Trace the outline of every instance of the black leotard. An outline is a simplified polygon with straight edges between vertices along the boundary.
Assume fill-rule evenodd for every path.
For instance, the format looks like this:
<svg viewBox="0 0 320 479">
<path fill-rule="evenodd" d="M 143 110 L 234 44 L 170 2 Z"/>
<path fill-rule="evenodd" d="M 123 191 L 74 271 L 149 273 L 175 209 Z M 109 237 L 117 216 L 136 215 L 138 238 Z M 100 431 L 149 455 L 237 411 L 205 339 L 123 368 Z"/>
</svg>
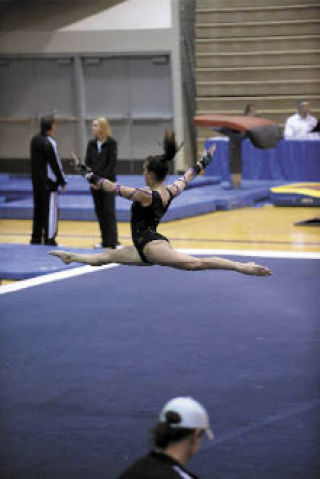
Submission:
<svg viewBox="0 0 320 479">
<path fill-rule="evenodd" d="M 163 205 L 161 196 L 158 191 L 152 191 L 152 202 L 149 206 L 144 207 L 138 202 L 133 202 L 131 209 L 131 230 L 133 242 L 143 262 L 147 263 L 151 263 L 146 257 L 143 252 L 144 246 L 148 243 L 155 240 L 162 240 L 169 241 L 166 237 L 160 234 L 156 231 L 160 221 L 168 209 L 172 200 L 173 196 L 170 190 L 166 189 L 170 195 L 169 203 L 165 206 Z"/>
</svg>

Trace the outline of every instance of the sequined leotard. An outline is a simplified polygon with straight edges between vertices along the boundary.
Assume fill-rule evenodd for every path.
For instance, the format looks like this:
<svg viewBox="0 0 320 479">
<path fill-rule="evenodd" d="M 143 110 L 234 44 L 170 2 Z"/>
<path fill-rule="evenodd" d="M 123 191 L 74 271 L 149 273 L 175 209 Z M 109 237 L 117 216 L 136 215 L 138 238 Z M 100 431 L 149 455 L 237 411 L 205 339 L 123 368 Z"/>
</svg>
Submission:
<svg viewBox="0 0 320 479">
<path fill-rule="evenodd" d="M 152 191 L 152 203 L 148 206 L 144 207 L 138 202 L 133 202 L 131 209 L 131 233 L 133 242 L 143 262 L 150 263 L 143 252 L 144 246 L 148 243 L 155 240 L 162 240 L 169 241 L 166 237 L 158 233 L 157 232 L 157 228 L 162 218 L 167 211 L 171 203 L 173 196 L 171 191 L 167 188 L 168 193 L 170 194 L 170 198 L 168 204 L 164 207 L 161 196 L 158 191 Z"/>
</svg>

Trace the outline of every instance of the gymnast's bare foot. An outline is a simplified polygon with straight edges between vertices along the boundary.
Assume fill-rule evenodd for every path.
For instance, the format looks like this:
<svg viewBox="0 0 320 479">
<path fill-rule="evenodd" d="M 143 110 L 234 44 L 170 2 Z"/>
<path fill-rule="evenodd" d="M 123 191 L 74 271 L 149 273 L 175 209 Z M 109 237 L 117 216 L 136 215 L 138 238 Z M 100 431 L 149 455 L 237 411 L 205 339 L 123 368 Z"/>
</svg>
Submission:
<svg viewBox="0 0 320 479">
<path fill-rule="evenodd" d="M 246 263 L 239 263 L 239 267 L 238 271 L 244 274 L 250 275 L 263 276 L 267 276 L 272 274 L 272 271 L 268 268 L 264 266 L 259 265 L 253 262 L 250 262 Z"/>
<path fill-rule="evenodd" d="M 59 257 L 65 264 L 68 264 L 74 261 L 72 253 L 70 253 L 66 251 L 53 250 L 47 253 L 50 254 L 50 255 Z"/>
</svg>

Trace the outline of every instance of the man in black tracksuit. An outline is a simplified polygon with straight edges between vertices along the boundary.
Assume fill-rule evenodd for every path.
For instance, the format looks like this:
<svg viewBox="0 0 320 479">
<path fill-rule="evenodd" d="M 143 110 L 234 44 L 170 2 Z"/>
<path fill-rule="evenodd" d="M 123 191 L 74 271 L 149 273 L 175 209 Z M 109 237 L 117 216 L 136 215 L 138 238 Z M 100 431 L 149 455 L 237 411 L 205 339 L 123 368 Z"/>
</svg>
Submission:
<svg viewBox="0 0 320 479">
<path fill-rule="evenodd" d="M 85 162 L 88 167 L 96 174 L 111 181 L 116 181 L 116 175 L 115 171 L 117 158 L 117 142 L 110 136 L 104 137 L 98 120 L 94 120 L 92 129 L 95 138 L 88 142 Z M 97 190 L 91 189 L 95 207 L 96 214 L 99 222 L 102 242 L 95 247 L 111 248 L 115 249 L 118 242 L 114 195 L 102 190 Z"/>
<path fill-rule="evenodd" d="M 51 116 L 46 116 L 41 119 L 41 131 L 32 138 L 30 146 L 34 209 L 33 218 L 33 227 L 31 240 L 31 244 L 44 244 L 56 246 L 55 238 L 57 234 L 58 206 L 58 186 L 62 187 L 63 193 L 67 183 L 58 153 L 56 143 L 53 137 L 55 133 L 55 119 Z"/>
</svg>

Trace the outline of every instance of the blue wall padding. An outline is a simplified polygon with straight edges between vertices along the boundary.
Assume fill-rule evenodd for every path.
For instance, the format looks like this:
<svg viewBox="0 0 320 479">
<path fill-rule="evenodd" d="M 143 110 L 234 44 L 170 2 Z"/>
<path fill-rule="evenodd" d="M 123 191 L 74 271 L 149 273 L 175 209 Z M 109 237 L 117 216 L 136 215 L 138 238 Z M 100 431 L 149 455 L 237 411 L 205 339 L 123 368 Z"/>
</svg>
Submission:
<svg viewBox="0 0 320 479">
<path fill-rule="evenodd" d="M 320 181 L 320 140 L 281 140 L 276 148 L 264 150 L 254 147 L 250 141 L 247 139 L 242 142 L 242 169 L 243 179 L 248 180 L 267 180 L 302 181 Z M 229 163 L 229 143 L 227 138 L 217 139 L 212 138 L 205 141 L 205 147 L 208 149 L 212 143 L 217 143 L 217 148 L 214 160 L 207 168 L 207 174 L 220 177 L 222 182 L 230 180 Z"/>
</svg>

